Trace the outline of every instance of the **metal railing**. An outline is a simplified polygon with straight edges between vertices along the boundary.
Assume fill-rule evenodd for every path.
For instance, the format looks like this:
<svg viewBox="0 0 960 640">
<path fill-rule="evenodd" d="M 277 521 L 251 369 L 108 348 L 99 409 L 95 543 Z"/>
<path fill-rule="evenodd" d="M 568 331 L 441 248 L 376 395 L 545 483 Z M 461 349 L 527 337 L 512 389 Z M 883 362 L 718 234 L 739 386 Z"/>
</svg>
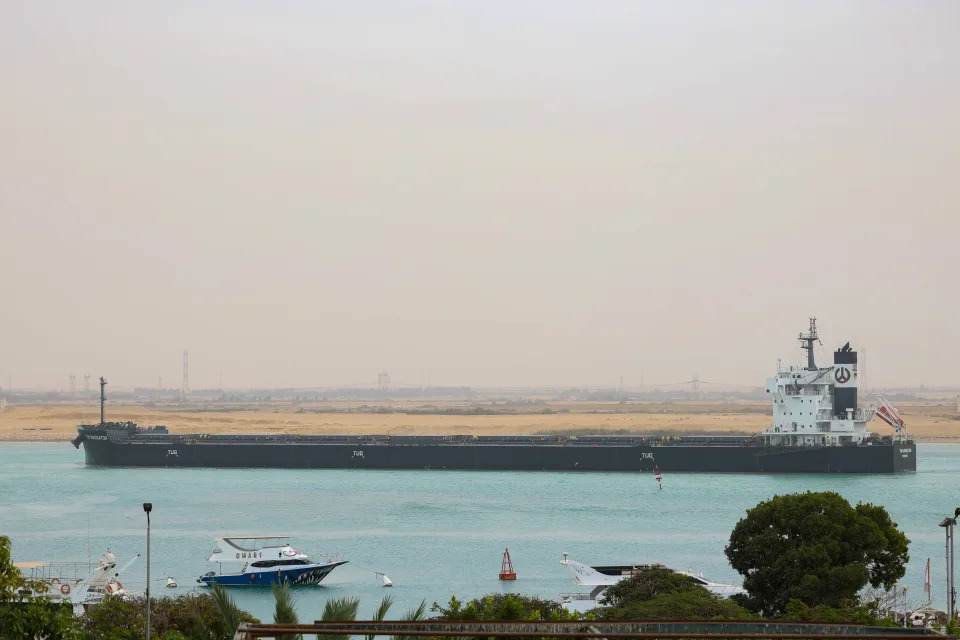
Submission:
<svg viewBox="0 0 960 640">
<path fill-rule="evenodd" d="M 538 622 L 519 621 L 404 621 L 316 622 L 312 624 L 283 625 L 273 624 L 242 624 L 233 640 L 249 640 L 295 634 L 310 636 L 382 636 L 434 638 L 440 637 L 521 638 L 582 638 L 667 639 L 754 638 L 759 640 L 774 639 L 832 638 L 840 640 L 901 640 L 906 637 L 944 637 L 930 630 L 894 627 L 876 627 L 839 623 L 807 623 L 751 621 L 599 621 Z"/>
</svg>

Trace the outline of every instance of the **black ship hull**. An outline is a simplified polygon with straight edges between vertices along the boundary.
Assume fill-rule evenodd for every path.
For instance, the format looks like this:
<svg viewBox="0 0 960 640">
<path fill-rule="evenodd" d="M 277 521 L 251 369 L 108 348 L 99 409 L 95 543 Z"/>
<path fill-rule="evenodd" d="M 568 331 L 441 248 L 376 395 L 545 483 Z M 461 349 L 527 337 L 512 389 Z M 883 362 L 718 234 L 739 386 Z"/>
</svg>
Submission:
<svg viewBox="0 0 960 640">
<path fill-rule="evenodd" d="M 912 441 L 897 442 L 886 439 L 867 444 L 844 446 L 768 447 L 751 438 L 678 438 L 665 441 L 656 438 L 634 437 L 564 439 L 555 437 L 535 437 L 471 438 L 463 436 L 438 437 L 314 436 L 221 436 L 153 434 L 147 436 L 93 426 L 83 426 L 75 443 L 84 447 L 86 464 L 94 466 L 343 469 L 424 469 L 514 471 L 652 472 L 656 468 L 664 472 L 798 473 L 887 473 L 916 470 L 916 444 Z"/>
</svg>

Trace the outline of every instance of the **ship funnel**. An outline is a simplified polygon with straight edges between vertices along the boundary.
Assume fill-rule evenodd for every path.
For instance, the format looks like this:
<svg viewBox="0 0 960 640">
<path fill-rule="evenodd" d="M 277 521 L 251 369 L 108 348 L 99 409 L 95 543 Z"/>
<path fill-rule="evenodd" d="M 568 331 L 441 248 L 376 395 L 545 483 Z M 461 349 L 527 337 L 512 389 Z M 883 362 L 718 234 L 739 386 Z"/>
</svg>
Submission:
<svg viewBox="0 0 960 640">
<path fill-rule="evenodd" d="M 835 417 L 839 419 L 852 419 L 856 412 L 857 406 L 857 352 L 852 350 L 848 341 L 844 346 L 834 352 L 833 381 L 833 412 Z"/>
</svg>

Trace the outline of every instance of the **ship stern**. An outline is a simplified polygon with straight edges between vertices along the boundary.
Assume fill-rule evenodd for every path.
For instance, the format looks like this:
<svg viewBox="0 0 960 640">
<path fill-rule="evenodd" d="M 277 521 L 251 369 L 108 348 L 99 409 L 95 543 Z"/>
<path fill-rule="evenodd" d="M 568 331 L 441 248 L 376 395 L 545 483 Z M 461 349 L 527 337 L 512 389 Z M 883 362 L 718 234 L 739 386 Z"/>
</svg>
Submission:
<svg viewBox="0 0 960 640">
<path fill-rule="evenodd" d="M 912 440 L 906 440 L 902 442 L 894 442 L 892 447 L 893 451 L 893 468 L 895 472 L 916 472 L 917 450 L 917 444 Z"/>
</svg>

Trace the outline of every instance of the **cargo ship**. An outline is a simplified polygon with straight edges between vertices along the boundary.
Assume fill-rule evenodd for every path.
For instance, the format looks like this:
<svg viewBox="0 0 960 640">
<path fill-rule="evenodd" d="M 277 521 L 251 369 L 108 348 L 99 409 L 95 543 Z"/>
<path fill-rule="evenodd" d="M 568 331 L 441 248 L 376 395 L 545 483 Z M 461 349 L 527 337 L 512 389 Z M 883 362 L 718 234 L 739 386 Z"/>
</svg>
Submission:
<svg viewBox="0 0 960 640">
<path fill-rule="evenodd" d="M 164 426 L 140 427 L 130 422 L 104 421 L 105 380 L 101 378 L 101 423 L 79 426 L 74 446 L 83 446 L 87 466 L 344 469 L 396 469 L 603 472 L 866 473 L 912 472 L 916 470 L 916 444 L 907 434 L 902 417 L 881 395 L 870 405 L 858 406 L 857 354 L 848 343 L 834 352 L 832 366 L 817 367 L 813 347 L 819 340 L 815 318 L 811 318 L 808 332 L 800 334 L 801 347 L 807 352 L 806 366 L 778 367 L 776 376 L 766 380 L 766 390 L 772 401 L 772 426 L 754 436 L 696 436 L 666 437 L 635 435 L 545 436 L 484 436 L 462 435 L 415 436 L 363 435 L 246 435 L 172 434 Z M 893 429 L 885 436 L 867 430 L 867 422 L 878 416 Z"/>
</svg>

